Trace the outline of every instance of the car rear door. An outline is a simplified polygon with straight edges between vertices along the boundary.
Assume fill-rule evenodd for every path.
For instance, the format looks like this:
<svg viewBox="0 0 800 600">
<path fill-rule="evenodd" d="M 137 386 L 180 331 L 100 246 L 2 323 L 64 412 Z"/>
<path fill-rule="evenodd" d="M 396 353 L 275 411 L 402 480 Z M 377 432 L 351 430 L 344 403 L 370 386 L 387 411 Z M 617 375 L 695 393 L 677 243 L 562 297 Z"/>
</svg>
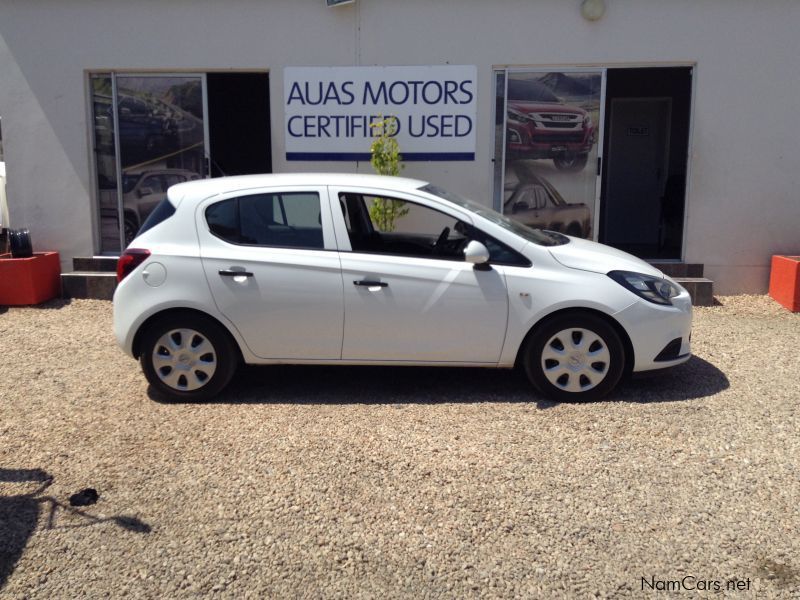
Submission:
<svg viewBox="0 0 800 600">
<path fill-rule="evenodd" d="M 321 186 L 288 187 L 248 190 L 207 200 L 200 204 L 196 216 L 196 222 L 204 271 L 217 308 L 236 328 L 254 355 L 266 359 L 325 360 L 340 359 L 343 325 L 342 281 L 326 188 Z"/>
</svg>

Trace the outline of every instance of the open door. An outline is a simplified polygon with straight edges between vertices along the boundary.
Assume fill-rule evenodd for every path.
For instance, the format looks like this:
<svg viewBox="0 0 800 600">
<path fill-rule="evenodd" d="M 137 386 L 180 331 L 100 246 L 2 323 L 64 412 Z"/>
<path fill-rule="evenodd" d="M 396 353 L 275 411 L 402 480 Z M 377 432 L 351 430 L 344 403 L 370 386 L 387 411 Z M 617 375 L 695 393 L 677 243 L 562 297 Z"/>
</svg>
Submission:
<svg viewBox="0 0 800 600">
<path fill-rule="evenodd" d="M 646 259 L 681 260 L 688 156 L 691 80 L 691 67 L 660 67 L 656 68 L 609 69 L 607 80 L 607 133 L 605 143 L 601 204 L 600 241 Z"/>
</svg>

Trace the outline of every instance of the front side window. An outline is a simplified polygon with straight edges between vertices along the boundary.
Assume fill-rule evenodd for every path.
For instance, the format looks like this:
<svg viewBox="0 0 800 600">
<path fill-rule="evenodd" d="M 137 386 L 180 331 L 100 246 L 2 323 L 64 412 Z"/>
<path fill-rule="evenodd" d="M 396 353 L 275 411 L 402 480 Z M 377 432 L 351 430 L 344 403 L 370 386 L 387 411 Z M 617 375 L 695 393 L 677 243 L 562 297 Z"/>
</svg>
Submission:
<svg viewBox="0 0 800 600">
<path fill-rule="evenodd" d="M 339 200 L 346 220 L 352 251 L 408 256 L 463 260 L 462 250 L 467 240 L 461 232 L 460 220 L 419 204 L 398 199 L 353 193 L 341 193 Z"/>
<path fill-rule="evenodd" d="M 310 249 L 323 249 L 324 245 L 321 221 L 320 199 L 318 193 L 308 192 L 256 194 L 223 200 L 208 207 L 205 212 L 207 223 L 212 234 L 230 243 L 243 245 L 282 247 Z"/>
<path fill-rule="evenodd" d="M 484 244 L 490 252 L 490 263 L 529 267 L 529 261 L 521 255 L 468 223 L 431 208 L 409 201 L 353 193 L 341 193 L 339 199 L 353 251 L 394 255 L 464 261 L 463 250 L 472 239 Z"/>
</svg>

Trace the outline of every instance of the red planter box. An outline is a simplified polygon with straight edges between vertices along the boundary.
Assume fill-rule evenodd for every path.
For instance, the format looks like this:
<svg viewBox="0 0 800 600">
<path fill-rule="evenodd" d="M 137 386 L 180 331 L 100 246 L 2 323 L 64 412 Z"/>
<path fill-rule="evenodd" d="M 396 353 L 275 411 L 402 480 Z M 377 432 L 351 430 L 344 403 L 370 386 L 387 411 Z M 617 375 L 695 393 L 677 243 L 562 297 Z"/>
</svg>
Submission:
<svg viewBox="0 0 800 600">
<path fill-rule="evenodd" d="M 800 312 L 800 256 L 788 256 L 774 255 L 772 258 L 769 291 L 770 296 L 786 308 L 793 312 Z"/>
<path fill-rule="evenodd" d="M 59 296 L 61 291 L 60 280 L 60 260 L 57 252 L 38 252 L 29 258 L 11 258 L 10 254 L 0 254 L 0 305 L 27 305 L 38 304 Z"/>
</svg>

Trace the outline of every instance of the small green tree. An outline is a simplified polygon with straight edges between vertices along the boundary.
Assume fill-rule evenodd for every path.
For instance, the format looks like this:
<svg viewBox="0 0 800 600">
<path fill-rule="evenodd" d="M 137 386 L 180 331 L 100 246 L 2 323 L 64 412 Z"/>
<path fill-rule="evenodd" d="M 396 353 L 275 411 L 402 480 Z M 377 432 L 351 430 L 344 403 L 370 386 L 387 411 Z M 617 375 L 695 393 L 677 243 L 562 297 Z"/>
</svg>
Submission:
<svg viewBox="0 0 800 600">
<path fill-rule="evenodd" d="M 370 124 L 378 133 L 370 147 L 371 157 L 371 164 L 378 175 L 397 176 L 404 167 L 395 135 L 397 131 L 397 117 L 390 116 Z M 403 201 L 381 198 L 376 198 L 369 210 L 373 222 L 381 231 L 388 232 L 394 231 L 396 224 L 396 220 L 407 214 L 409 210 Z"/>
</svg>

